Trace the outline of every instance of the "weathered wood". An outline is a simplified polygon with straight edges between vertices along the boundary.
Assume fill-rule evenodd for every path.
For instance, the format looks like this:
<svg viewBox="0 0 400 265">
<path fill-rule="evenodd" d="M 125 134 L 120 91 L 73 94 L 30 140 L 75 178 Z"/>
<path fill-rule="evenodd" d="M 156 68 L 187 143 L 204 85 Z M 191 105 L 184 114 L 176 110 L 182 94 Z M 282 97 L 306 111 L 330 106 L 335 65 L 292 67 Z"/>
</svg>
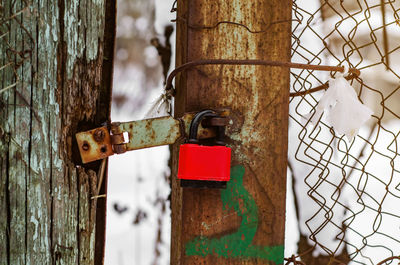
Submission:
<svg viewBox="0 0 400 265">
<path fill-rule="evenodd" d="M 111 86 L 102 84 L 102 74 L 112 75 L 112 72 L 102 73 L 106 1 L 64 1 L 18 0 L 1 2 L 0 7 L 1 32 L 0 45 L 0 67 L 11 61 L 10 67 L 3 68 L 0 74 L 0 90 L 19 80 L 16 86 L 0 93 L 0 242 L 0 264 L 95 264 L 96 199 L 90 199 L 96 192 L 98 163 L 85 168 L 78 166 L 77 154 L 73 142 L 73 135 L 78 131 L 99 125 L 108 120 Z M 100 214 L 105 219 L 104 206 Z M 102 241 L 100 247 L 105 246 Z"/>
<path fill-rule="evenodd" d="M 188 71 L 177 78 L 176 83 L 177 90 L 175 112 L 178 117 L 186 111 L 200 110 L 207 108 L 231 107 L 235 123 L 227 131 L 228 145 L 232 147 L 232 166 L 231 179 L 226 190 L 217 190 L 181 189 L 177 180 L 173 177 L 172 190 L 172 237 L 171 264 L 283 264 L 287 151 L 288 107 L 289 89 L 289 72 L 288 68 L 256 66 L 203 66 Z M 290 61 L 291 17 L 292 1 L 269 1 L 262 0 L 244 1 L 210 0 L 180 0 L 178 4 L 177 37 L 177 65 L 200 59 L 257 59 Z M 252 33 L 240 26 L 226 23 L 213 27 L 220 21 L 229 21 L 243 24 L 254 31 L 266 31 L 261 33 Z M 178 145 L 175 145 L 172 159 L 174 177 L 176 176 Z M 207 29 L 199 29 L 202 25 L 211 27 Z"/>
</svg>

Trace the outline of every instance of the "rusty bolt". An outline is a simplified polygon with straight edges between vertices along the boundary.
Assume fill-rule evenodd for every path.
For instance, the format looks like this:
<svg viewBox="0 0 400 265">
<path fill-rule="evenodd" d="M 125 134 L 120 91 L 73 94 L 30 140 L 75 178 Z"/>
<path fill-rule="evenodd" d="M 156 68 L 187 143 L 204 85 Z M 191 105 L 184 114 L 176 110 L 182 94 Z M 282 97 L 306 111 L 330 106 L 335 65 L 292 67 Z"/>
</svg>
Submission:
<svg viewBox="0 0 400 265">
<path fill-rule="evenodd" d="M 114 134 L 121 134 L 122 132 L 120 128 L 119 127 L 121 123 L 119 122 L 115 122 L 111 123 L 111 132 Z"/>
<path fill-rule="evenodd" d="M 88 142 L 86 141 L 84 141 L 82 145 L 82 149 L 85 151 L 88 151 L 90 148 L 90 146 Z"/>
<path fill-rule="evenodd" d="M 126 152 L 126 145 L 124 144 L 120 144 L 116 145 L 113 145 L 114 152 L 118 154 L 121 154 Z"/>
<path fill-rule="evenodd" d="M 113 145 L 122 144 L 124 143 L 124 135 L 122 134 L 113 134 L 115 135 L 111 135 L 111 142 Z"/>
<path fill-rule="evenodd" d="M 105 136 L 105 134 L 103 130 L 101 129 L 97 129 L 93 134 L 94 138 L 96 142 L 102 142 L 104 140 Z"/>
</svg>

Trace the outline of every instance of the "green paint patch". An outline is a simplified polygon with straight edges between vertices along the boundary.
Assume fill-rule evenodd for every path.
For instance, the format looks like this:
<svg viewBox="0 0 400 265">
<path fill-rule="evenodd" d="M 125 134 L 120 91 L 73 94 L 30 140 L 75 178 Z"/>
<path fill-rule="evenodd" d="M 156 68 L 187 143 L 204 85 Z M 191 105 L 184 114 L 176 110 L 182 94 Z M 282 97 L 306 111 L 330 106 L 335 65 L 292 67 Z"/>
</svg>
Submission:
<svg viewBox="0 0 400 265">
<path fill-rule="evenodd" d="M 244 166 L 238 165 L 231 168 L 231 179 L 227 184 L 227 188 L 221 191 L 221 198 L 224 210 L 228 210 L 233 209 L 242 219 L 240 226 L 235 233 L 223 236 L 219 238 L 212 238 L 201 236 L 197 237 L 186 243 L 186 255 L 191 256 L 201 256 L 214 255 L 227 258 L 258 258 L 272 261 L 276 264 L 282 264 L 284 257 L 284 245 L 272 246 L 258 246 L 252 245 L 252 241 L 256 233 L 258 225 L 258 209 L 253 198 L 243 186 L 243 178 L 245 171 Z"/>
</svg>

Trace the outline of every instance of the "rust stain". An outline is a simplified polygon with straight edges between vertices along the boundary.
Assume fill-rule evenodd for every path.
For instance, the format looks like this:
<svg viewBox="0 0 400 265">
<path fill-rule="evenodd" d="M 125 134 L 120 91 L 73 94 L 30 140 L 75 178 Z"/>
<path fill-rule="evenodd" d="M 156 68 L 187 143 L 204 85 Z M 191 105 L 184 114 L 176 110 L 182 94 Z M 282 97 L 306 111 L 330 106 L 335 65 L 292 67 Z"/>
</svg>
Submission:
<svg viewBox="0 0 400 265">
<path fill-rule="evenodd" d="M 150 138 L 151 140 L 155 140 L 156 138 L 156 133 L 154 129 L 153 128 L 151 129 Z"/>
<path fill-rule="evenodd" d="M 118 154 L 121 154 L 126 152 L 127 151 L 126 144 L 121 144 L 119 145 L 114 145 L 113 148 L 114 152 Z"/>
<path fill-rule="evenodd" d="M 93 133 L 93 137 L 96 142 L 100 143 L 104 140 L 105 136 L 105 135 L 104 131 L 100 128 L 98 129 L 96 129 Z"/>
<path fill-rule="evenodd" d="M 122 132 L 120 128 L 121 123 L 119 122 L 114 122 L 112 123 L 111 124 L 111 132 L 114 134 L 121 134 Z"/>
<path fill-rule="evenodd" d="M 147 131 L 151 129 L 152 125 L 152 120 L 147 120 L 146 123 L 145 127 Z"/>
<path fill-rule="evenodd" d="M 124 138 L 123 134 L 115 134 L 111 135 L 111 144 L 115 145 L 116 144 L 123 144 L 125 140 L 124 139 Z"/>
</svg>

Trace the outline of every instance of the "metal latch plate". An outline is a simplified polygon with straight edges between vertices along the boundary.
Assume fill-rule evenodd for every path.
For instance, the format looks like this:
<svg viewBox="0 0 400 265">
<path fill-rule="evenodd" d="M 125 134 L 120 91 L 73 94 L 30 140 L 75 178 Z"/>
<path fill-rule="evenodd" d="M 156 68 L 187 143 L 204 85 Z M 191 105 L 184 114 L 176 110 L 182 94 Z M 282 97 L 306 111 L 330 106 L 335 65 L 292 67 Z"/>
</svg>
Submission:
<svg viewBox="0 0 400 265">
<path fill-rule="evenodd" d="M 91 162 L 96 160 L 105 158 L 114 154 L 112 147 L 110 134 L 106 126 L 100 127 L 89 131 L 77 133 L 76 136 L 77 143 L 81 154 L 82 162 L 85 163 Z"/>
</svg>

